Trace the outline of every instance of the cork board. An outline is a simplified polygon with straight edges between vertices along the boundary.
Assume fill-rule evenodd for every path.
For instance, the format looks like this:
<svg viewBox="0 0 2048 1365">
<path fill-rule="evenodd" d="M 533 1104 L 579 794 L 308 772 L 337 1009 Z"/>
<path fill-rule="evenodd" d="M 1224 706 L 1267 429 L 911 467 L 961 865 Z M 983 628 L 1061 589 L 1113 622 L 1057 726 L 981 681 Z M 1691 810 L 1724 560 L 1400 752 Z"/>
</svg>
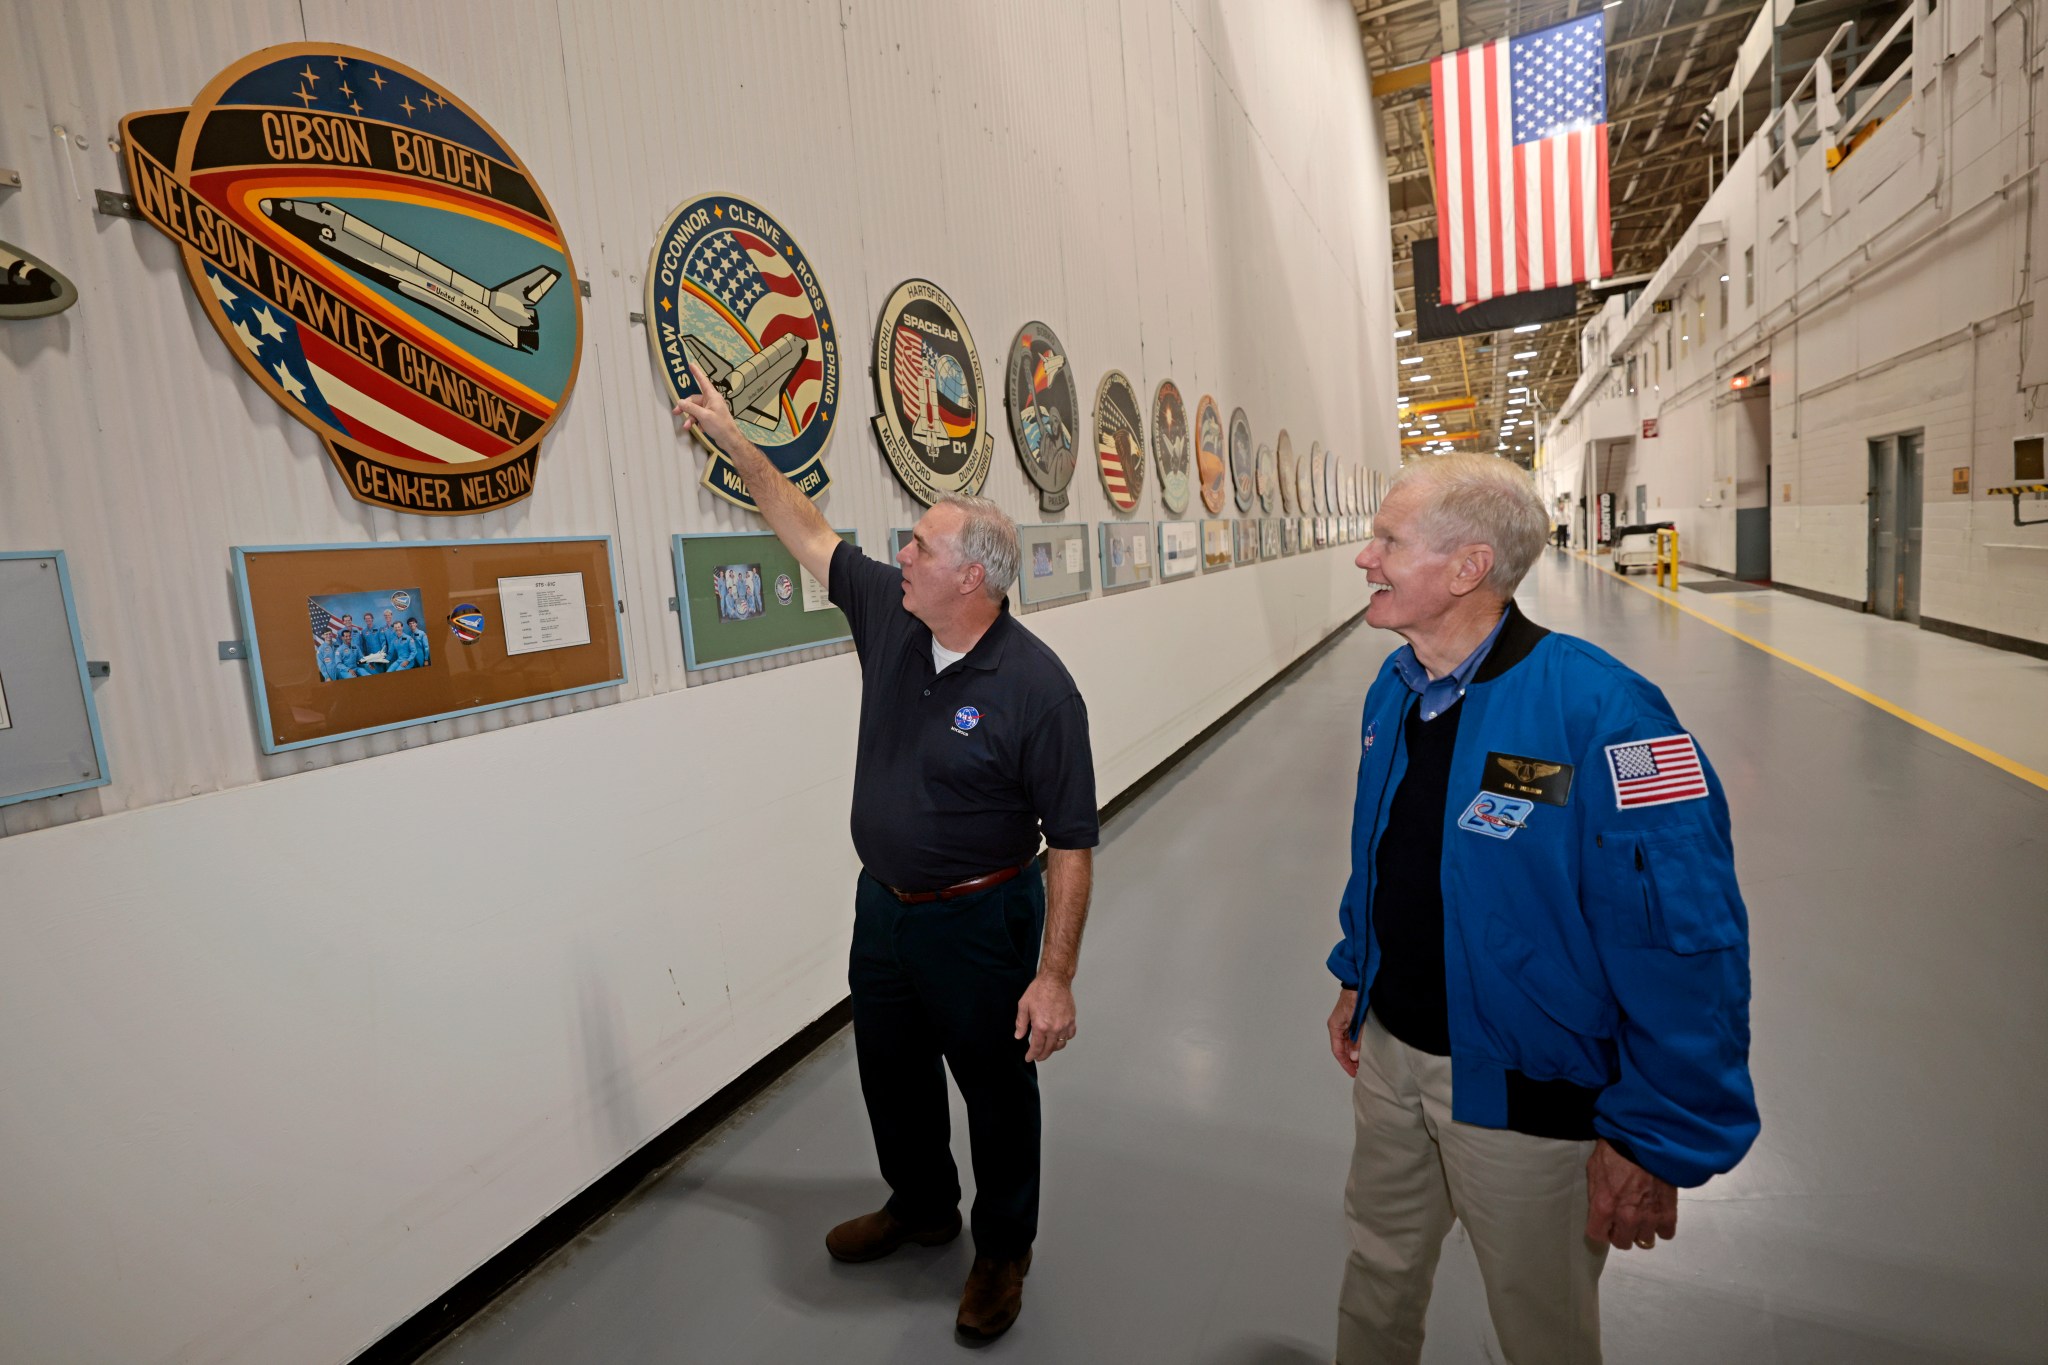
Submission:
<svg viewBox="0 0 2048 1365">
<path fill-rule="evenodd" d="M 235 547 L 233 557 L 262 749 L 271 753 L 625 682 L 610 537 L 352 545 Z"/>
</svg>

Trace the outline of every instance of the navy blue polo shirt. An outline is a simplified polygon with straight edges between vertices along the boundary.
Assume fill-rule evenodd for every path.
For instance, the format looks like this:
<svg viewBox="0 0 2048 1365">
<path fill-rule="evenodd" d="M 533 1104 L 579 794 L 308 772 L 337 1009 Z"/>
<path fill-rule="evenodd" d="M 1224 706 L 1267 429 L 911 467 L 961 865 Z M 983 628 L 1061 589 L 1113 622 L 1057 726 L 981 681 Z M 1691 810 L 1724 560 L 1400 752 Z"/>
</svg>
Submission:
<svg viewBox="0 0 2048 1365">
<path fill-rule="evenodd" d="M 940 673 L 934 667 L 931 630 L 902 606 L 902 572 L 841 543 L 829 563 L 829 596 L 849 620 L 864 678 L 850 831 L 857 853 L 872 876 L 906 892 L 932 890 L 1026 862 L 1037 855 L 1041 836 L 1054 849 L 1093 848 L 1100 839 L 1086 706 L 1058 656 L 1011 615 L 1006 600 L 997 618 L 966 656 Z"/>
</svg>

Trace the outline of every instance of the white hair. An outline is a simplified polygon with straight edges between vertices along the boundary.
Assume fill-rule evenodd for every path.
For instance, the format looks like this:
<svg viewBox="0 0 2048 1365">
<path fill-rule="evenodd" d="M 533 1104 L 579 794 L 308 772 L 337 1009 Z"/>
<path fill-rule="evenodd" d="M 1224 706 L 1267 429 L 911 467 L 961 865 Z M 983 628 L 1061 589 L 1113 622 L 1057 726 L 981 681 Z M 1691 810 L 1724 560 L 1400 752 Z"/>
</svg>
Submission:
<svg viewBox="0 0 2048 1365">
<path fill-rule="evenodd" d="M 954 541 L 959 564 L 977 563 L 984 569 L 984 588 L 990 600 L 1001 601 L 1016 578 L 1020 559 L 1018 533 L 1014 522 L 992 499 L 948 493 L 937 499 L 933 506 L 950 506 L 962 511 L 963 523 Z"/>
<path fill-rule="evenodd" d="M 1494 550 L 1495 560 L 1485 585 L 1504 600 L 1511 598 L 1552 534 L 1552 524 L 1528 472 L 1506 459 L 1471 453 L 1454 453 L 1421 458 L 1401 473 L 1388 492 L 1413 483 L 1424 499 L 1417 516 L 1428 542 L 1439 552 L 1449 552 L 1464 544 L 1485 543 Z"/>
</svg>

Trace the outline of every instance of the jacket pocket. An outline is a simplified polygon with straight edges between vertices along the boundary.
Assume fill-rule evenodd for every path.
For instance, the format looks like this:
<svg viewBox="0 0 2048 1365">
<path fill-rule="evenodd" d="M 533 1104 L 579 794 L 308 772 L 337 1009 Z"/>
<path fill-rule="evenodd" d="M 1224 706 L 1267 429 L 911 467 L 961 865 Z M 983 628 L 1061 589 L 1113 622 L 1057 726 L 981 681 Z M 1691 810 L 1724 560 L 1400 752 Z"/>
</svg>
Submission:
<svg viewBox="0 0 2048 1365">
<path fill-rule="evenodd" d="M 1746 940 L 1746 914 L 1728 859 L 1709 830 L 1690 828 L 1646 831 L 1640 835 L 1640 856 L 1652 944 L 1685 955 L 1736 947 Z"/>
<path fill-rule="evenodd" d="M 1571 1032 L 1590 1038 L 1612 1038 L 1618 1025 L 1618 1010 L 1613 1000 L 1582 983 L 1570 968 L 1540 951 L 1527 937 L 1499 916 L 1488 919 L 1487 947 L 1498 968 L 1550 1019 Z"/>
</svg>

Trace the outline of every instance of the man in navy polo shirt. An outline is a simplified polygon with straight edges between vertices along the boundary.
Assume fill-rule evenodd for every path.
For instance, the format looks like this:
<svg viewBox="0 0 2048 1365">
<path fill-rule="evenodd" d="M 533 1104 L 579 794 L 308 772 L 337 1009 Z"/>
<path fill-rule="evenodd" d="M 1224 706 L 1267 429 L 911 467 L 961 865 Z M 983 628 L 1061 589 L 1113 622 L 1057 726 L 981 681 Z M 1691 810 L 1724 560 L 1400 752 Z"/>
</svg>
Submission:
<svg viewBox="0 0 2048 1365">
<path fill-rule="evenodd" d="M 1085 703 L 1054 653 L 1010 615 L 1006 593 L 1018 570 L 1016 526 L 986 498 L 944 497 L 923 515 L 892 569 L 842 542 L 816 508 L 740 431 L 725 402 L 692 365 L 698 392 L 675 409 L 736 464 L 768 525 L 848 618 L 863 674 L 851 835 L 862 860 L 849 971 L 859 1072 L 889 1202 L 830 1230 L 826 1248 L 839 1261 L 873 1261 L 908 1244 L 941 1245 L 958 1235 L 960 1186 L 950 1149 L 945 1070 L 949 1065 L 966 1104 L 977 1192 L 971 1222 L 977 1251 L 955 1326 L 969 1344 L 995 1339 L 1016 1320 L 1036 1230 L 1039 1195 L 1040 1108 L 1035 1066 L 1076 1036 L 1072 982 L 1088 906 L 1098 822 Z"/>
</svg>

